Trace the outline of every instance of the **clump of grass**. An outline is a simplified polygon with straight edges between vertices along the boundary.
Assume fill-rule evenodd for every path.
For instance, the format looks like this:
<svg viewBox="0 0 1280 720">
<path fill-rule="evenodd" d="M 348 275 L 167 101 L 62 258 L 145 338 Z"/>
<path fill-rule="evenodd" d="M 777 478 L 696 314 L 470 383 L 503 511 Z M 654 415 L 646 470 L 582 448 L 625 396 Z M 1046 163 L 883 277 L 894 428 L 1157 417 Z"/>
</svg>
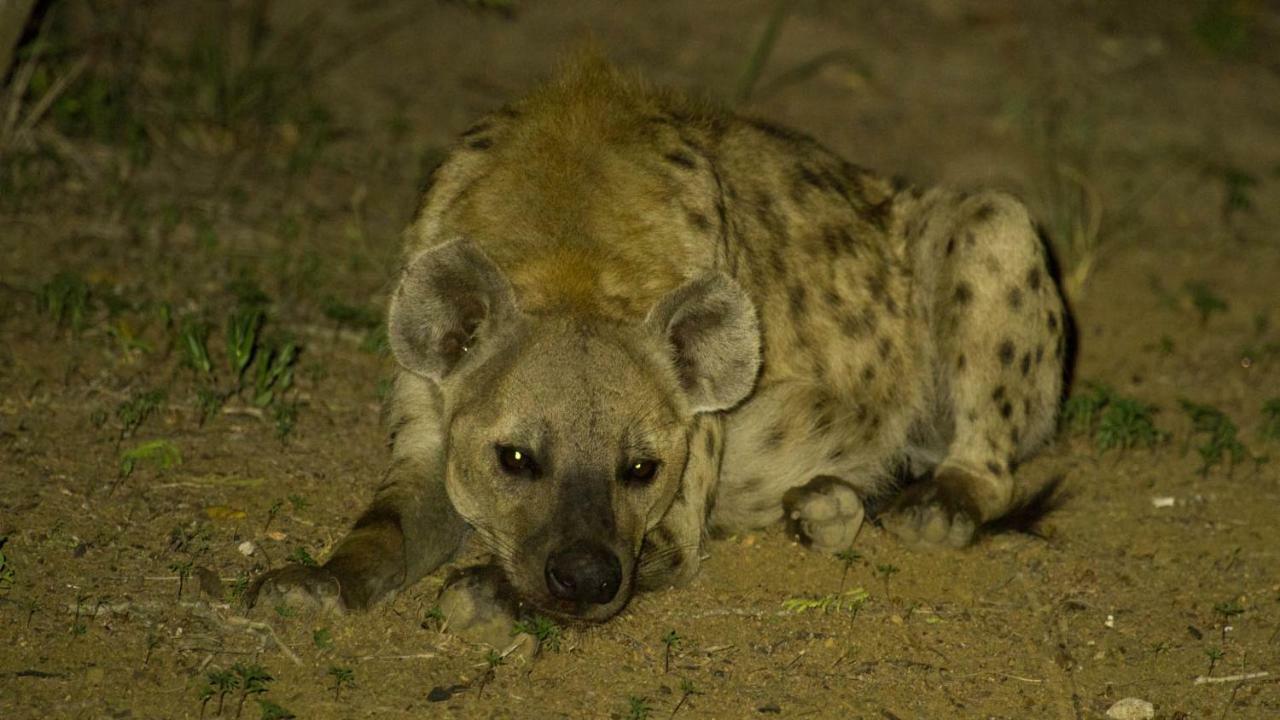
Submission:
<svg viewBox="0 0 1280 720">
<path fill-rule="evenodd" d="M 648 699 L 641 696 L 633 696 L 628 696 L 628 708 L 626 716 L 627 720 L 646 720 L 652 716 L 652 707 L 649 703 Z"/>
<path fill-rule="evenodd" d="M 843 591 L 847 575 L 854 564 L 862 558 L 861 554 L 851 548 L 846 549 L 835 553 L 835 557 L 841 561 L 842 565 L 842 572 L 840 584 L 840 590 Z"/>
<path fill-rule="evenodd" d="M 332 678 L 334 697 L 335 701 L 340 701 L 340 693 L 343 688 L 355 688 L 354 672 L 351 668 L 335 666 L 331 666 L 326 673 Z"/>
<path fill-rule="evenodd" d="M 168 568 L 178 576 L 178 583 L 177 598 L 181 599 L 187 579 L 190 577 L 193 569 L 193 563 L 190 559 L 186 561 L 176 561 L 170 564 Z"/>
<path fill-rule="evenodd" d="M 238 688 L 240 683 L 239 675 L 230 670 L 214 670 L 206 673 L 206 683 L 200 691 L 201 707 L 201 717 L 203 717 L 206 705 L 216 695 L 218 699 L 217 708 L 215 714 L 220 717 L 223 711 L 224 703 L 226 696 Z"/>
<path fill-rule="evenodd" d="M 1264 405 L 1262 411 L 1263 419 L 1263 423 L 1260 431 L 1260 435 L 1263 440 L 1270 441 L 1280 440 L 1280 398 L 1274 398 L 1267 401 Z"/>
<path fill-rule="evenodd" d="M 1233 421 L 1217 408 L 1203 404 L 1195 403 L 1186 399 L 1181 399 L 1180 404 L 1192 421 L 1192 430 L 1187 439 L 1188 447 L 1195 435 L 1202 435 L 1204 442 L 1196 448 L 1203 464 L 1198 471 L 1202 477 L 1207 476 L 1212 469 L 1226 462 L 1228 477 L 1233 472 L 1235 465 L 1241 460 L 1253 457 L 1238 438 L 1238 428 Z"/>
<path fill-rule="evenodd" d="M 10 563 L 4 552 L 4 546 L 8 540 L 8 536 L 0 536 L 0 591 L 8 591 L 15 585 L 16 579 L 16 571 Z"/>
<path fill-rule="evenodd" d="M 119 476 L 122 480 L 130 477 L 140 462 L 150 463 L 160 470 L 167 470 L 182 464 L 182 456 L 180 450 L 171 441 L 160 439 L 142 443 L 122 453 Z"/>
<path fill-rule="evenodd" d="M 318 563 L 305 548 L 300 546 L 294 549 L 294 551 L 288 556 L 287 561 L 295 563 L 307 567 L 317 567 Z"/>
<path fill-rule="evenodd" d="M 1084 391 L 1073 395 L 1065 402 L 1062 413 L 1062 422 L 1071 432 L 1090 436 L 1102 453 L 1114 449 L 1127 450 L 1139 447 L 1151 448 L 1167 439 L 1167 433 L 1154 426 L 1155 407 L 1134 399 L 1120 396 L 1104 385 L 1091 382 Z"/>
<path fill-rule="evenodd" d="M 90 304 L 90 290 L 86 282 L 77 274 L 69 272 L 61 272 L 43 285 L 38 292 L 38 307 L 50 317 L 58 328 L 68 328 L 77 333 L 83 329 Z"/>
<path fill-rule="evenodd" d="M 270 700 L 264 699 L 257 699 L 261 714 L 261 720 L 292 720 L 297 716 L 287 709 Z"/>
<path fill-rule="evenodd" d="M 551 620 L 541 615 L 533 615 L 518 622 L 514 625 L 512 635 L 527 634 L 532 636 L 539 641 L 539 649 L 545 648 L 549 650 L 557 652 L 561 651 L 562 628 Z"/>
<path fill-rule="evenodd" d="M 784 599 L 781 604 L 784 611 L 793 614 L 800 614 L 816 610 L 826 614 L 841 612 L 850 612 L 856 617 L 857 613 L 869 599 L 869 594 L 863 588 L 856 588 L 847 591 L 814 597 L 801 597 Z"/>
<path fill-rule="evenodd" d="M 1214 313 L 1225 313 L 1229 308 L 1228 304 L 1205 283 L 1201 282 L 1189 282 L 1185 286 L 1193 305 L 1199 314 L 1202 325 L 1206 325 Z"/>
<path fill-rule="evenodd" d="M 321 628 L 313 631 L 313 641 L 316 647 L 324 652 L 334 648 L 334 643 L 331 631 L 327 628 Z"/>
<path fill-rule="evenodd" d="M 213 369 L 213 363 L 208 350 L 208 337 L 210 330 L 208 323 L 194 316 L 185 316 L 181 322 L 179 329 L 179 344 L 182 349 L 185 363 L 192 368 L 205 375 L 209 375 Z"/>
<path fill-rule="evenodd" d="M 670 662 L 673 651 L 682 643 L 683 639 L 673 628 L 661 638 L 664 645 L 664 673 L 669 673 L 670 669 Z"/>
<path fill-rule="evenodd" d="M 157 410 L 166 397 L 165 390 L 151 390 L 136 393 L 116 407 L 115 415 L 122 425 L 118 441 L 130 436 Z"/>
<path fill-rule="evenodd" d="M 680 684 L 681 696 L 672 711 L 671 717 L 674 717 L 678 712 L 686 703 L 691 696 L 701 694 L 692 681 L 688 679 L 682 679 Z"/>
<path fill-rule="evenodd" d="M 237 679 L 240 692 L 235 718 L 241 717 L 245 701 L 251 696 L 264 694 L 268 690 L 268 686 L 274 679 L 261 665 L 254 663 L 237 663 L 231 668 Z"/>
</svg>

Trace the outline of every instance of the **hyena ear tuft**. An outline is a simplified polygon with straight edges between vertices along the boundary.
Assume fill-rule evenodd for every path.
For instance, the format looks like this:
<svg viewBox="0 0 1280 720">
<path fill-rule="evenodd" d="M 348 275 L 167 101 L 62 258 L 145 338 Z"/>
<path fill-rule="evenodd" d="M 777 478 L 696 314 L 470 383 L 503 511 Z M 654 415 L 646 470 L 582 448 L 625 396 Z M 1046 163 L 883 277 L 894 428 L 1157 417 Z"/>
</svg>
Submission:
<svg viewBox="0 0 1280 720">
<path fill-rule="evenodd" d="M 728 409 L 743 400 L 754 387 L 761 362 L 760 333 L 755 309 L 749 297 L 731 278 L 719 272 L 712 272 L 685 284 L 661 299 L 649 314 L 645 324 L 666 341 L 680 382 L 694 412 L 706 412 Z"/>
<path fill-rule="evenodd" d="M 424 252 L 412 260 L 404 270 L 390 304 L 388 323 L 389 344 L 396 359 L 407 370 L 437 381 L 449 374 L 468 352 L 516 314 L 513 291 L 509 281 L 488 256 L 469 239 L 456 239 Z"/>
</svg>

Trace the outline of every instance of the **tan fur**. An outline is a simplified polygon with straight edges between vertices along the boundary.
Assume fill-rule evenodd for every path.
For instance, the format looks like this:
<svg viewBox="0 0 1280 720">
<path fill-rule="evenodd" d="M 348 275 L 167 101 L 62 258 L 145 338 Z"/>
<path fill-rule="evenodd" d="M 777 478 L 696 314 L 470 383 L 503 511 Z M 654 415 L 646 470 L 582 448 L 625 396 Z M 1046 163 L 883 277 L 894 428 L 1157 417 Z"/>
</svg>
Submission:
<svg viewBox="0 0 1280 720">
<path fill-rule="evenodd" d="M 1053 427 L 1061 385 L 1066 318 L 1042 248 L 1023 206 L 1005 195 L 916 189 L 893 183 L 836 157 L 807 137 L 661 92 L 598 62 L 588 62 L 470 128 L 436 176 L 418 217 L 407 232 L 405 277 L 392 310 L 393 345 L 406 368 L 391 399 L 396 463 L 383 493 L 405 532 L 404 584 L 439 564 L 435 524 L 454 522 L 421 478 L 441 476 L 454 510 L 493 550 L 518 594 L 539 606 L 548 602 L 538 584 L 541 558 L 517 549 L 546 541 L 548 517 L 573 505 L 575 492 L 607 492 L 560 478 L 536 492 L 487 477 L 494 433 L 538 418 L 560 442 L 582 445 L 571 461 L 607 476 L 618 437 L 642 424 L 654 449 L 678 465 L 643 497 L 610 488 L 611 539 L 624 561 L 627 587 L 650 588 L 693 576 L 707 527 L 741 530 L 789 517 L 822 550 L 850 541 L 863 517 L 859 500 L 886 492 L 895 468 L 935 474 L 905 495 L 885 523 L 908 542 L 964 545 L 978 525 L 1002 516 L 1019 500 L 1013 469 L 1042 443 Z M 411 315 L 432 291 L 417 266 L 444 257 L 483 257 L 482 285 L 475 336 L 452 341 L 457 365 L 417 361 L 433 345 L 414 333 L 448 322 Z M 715 343 L 691 349 L 654 324 L 655 307 L 677 306 L 701 278 L 730 277 L 694 304 L 687 337 L 697 342 L 706 311 L 718 332 Z M 680 353 L 707 353 L 711 375 L 690 386 Z M 754 371 L 757 351 L 763 363 L 748 396 L 734 389 L 734 372 Z M 734 400 L 720 412 L 698 413 L 687 395 Z M 736 286 L 744 292 L 752 320 L 726 324 L 736 306 Z M 598 619 L 617 611 L 617 602 L 590 615 Z"/>
</svg>

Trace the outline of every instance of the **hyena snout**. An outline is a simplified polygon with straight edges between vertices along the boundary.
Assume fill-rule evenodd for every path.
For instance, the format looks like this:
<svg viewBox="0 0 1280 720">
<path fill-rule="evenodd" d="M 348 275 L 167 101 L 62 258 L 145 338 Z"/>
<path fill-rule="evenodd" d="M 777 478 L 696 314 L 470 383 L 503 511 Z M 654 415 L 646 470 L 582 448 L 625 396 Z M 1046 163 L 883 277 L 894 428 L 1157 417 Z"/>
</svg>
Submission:
<svg viewBox="0 0 1280 720">
<path fill-rule="evenodd" d="M 548 558 L 545 567 L 545 575 L 547 587 L 552 596 L 560 600 L 601 605 L 611 602 L 618 593 L 622 580 L 621 562 L 616 554 L 605 546 L 587 541 L 578 541 L 552 553 Z"/>
</svg>

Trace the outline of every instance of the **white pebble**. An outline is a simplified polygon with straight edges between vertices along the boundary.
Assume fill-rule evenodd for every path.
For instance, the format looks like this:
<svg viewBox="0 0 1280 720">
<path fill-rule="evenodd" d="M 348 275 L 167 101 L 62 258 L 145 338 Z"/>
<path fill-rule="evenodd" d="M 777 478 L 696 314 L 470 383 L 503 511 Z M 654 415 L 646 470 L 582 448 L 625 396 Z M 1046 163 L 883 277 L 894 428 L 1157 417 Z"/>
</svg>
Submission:
<svg viewBox="0 0 1280 720">
<path fill-rule="evenodd" d="M 1153 704 L 1145 700 L 1134 698 L 1125 698 L 1112 705 L 1105 715 L 1113 720 L 1151 720 L 1155 715 L 1155 710 Z"/>
<path fill-rule="evenodd" d="M 256 550 L 254 543 L 246 540 L 238 545 L 238 551 L 245 556 L 251 556 Z"/>
<path fill-rule="evenodd" d="M 1175 497 L 1165 496 L 1151 498 L 1153 507 L 1158 509 L 1163 508 L 1175 507 L 1176 502 Z"/>
</svg>

